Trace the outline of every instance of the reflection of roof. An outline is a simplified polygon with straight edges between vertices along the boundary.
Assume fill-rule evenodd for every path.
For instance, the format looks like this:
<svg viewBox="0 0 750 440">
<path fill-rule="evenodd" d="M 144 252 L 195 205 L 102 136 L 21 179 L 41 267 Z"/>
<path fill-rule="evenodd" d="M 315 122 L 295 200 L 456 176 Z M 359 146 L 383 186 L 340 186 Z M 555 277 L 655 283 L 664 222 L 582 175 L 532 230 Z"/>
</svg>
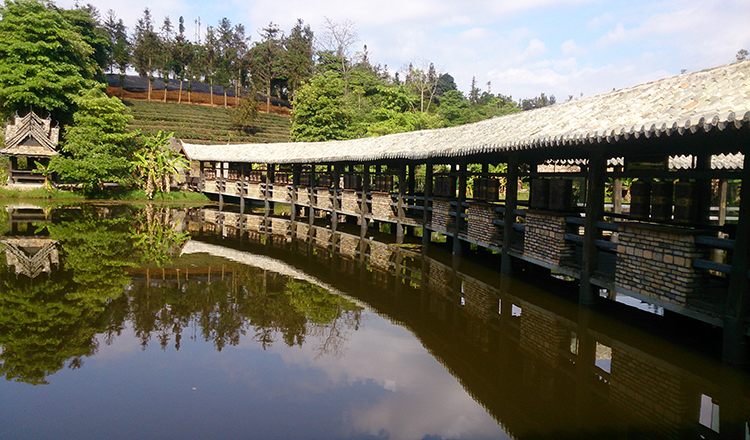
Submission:
<svg viewBox="0 0 750 440">
<path fill-rule="evenodd" d="M 319 163 L 341 161 L 371 161 L 387 159 L 407 159 L 422 160 L 434 157 L 447 157 L 569 145 L 605 144 L 642 136 L 678 137 L 692 133 L 721 131 L 733 127 L 737 128 L 750 125 L 750 60 L 692 73 L 680 75 L 595 96 L 577 99 L 538 109 L 504 116 L 462 126 L 343 141 L 207 146 L 182 143 L 184 151 L 191 160 L 257 163 Z"/>
<path fill-rule="evenodd" d="M 364 303 L 313 277 L 279 260 L 266 256 L 258 255 L 210 244 L 200 242 L 192 240 L 188 240 L 182 249 L 182 254 L 202 253 L 206 253 L 213 256 L 222 257 L 238 263 L 259 268 L 297 279 L 309 282 L 331 292 L 336 295 L 344 297 L 358 306 L 363 308 L 367 307 Z"/>
<path fill-rule="evenodd" d="M 0 243 L 4 245 L 6 253 L 6 258 L 8 266 L 15 268 L 16 275 L 23 274 L 33 279 L 42 273 L 51 273 L 52 268 L 52 264 L 59 265 L 59 257 L 55 240 L 42 238 L 7 238 L 0 239 Z"/>
<path fill-rule="evenodd" d="M 58 154 L 56 148 L 58 143 L 59 127 L 51 128 L 51 118 L 43 119 L 38 116 L 33 111 L 22 117 L 16 116 L 13 125 L 9 124 L 6 126 L 5 141 L 5 148 L 0 150 L 0 154 L 19 156 L 44 157 L 54 156 Z"/>
</svg>

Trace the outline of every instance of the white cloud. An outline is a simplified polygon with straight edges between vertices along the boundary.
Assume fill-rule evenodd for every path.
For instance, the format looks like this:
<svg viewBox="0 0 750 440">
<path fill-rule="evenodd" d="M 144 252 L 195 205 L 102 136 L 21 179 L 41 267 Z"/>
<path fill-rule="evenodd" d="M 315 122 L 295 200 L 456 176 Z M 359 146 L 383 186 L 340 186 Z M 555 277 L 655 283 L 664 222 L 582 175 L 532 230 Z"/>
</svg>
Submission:
<svg viewBox="0 0 750 440">
<path fill-rule="evenodd" d="M 586 52 L 581 46 L 577 45 L 573 39 L 569 39 L 564 42 L 561 46 L 562 51 L 564 55 L 580 55 Z"/>
</svg>

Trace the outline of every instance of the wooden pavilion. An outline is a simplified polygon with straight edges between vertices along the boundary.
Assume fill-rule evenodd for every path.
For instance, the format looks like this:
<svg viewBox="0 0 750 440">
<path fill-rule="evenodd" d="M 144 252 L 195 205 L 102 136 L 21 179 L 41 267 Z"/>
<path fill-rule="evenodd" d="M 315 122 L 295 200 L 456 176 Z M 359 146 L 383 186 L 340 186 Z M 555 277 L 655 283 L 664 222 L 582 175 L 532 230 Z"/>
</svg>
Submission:
<svg viewBox="0 0 750 440">
<path fill-rule="evenodd" d="M 42 183 L 46 180 L 44 175 L 34 172 L 37 167 L 37 163 L 48 164 L 50 159 L 58 154 L 57 148 L 60 128 L 51 126 L 51 118 L 43 119 L 31 111 L 23 117 L 15 116 L 13 124 L 7 124 L 5 135 L 5 146 L 0 151 L 0 155 L 10 156 L 11 168 L 8 183 L 12 184 L 25 183 Z"/>
</svg>

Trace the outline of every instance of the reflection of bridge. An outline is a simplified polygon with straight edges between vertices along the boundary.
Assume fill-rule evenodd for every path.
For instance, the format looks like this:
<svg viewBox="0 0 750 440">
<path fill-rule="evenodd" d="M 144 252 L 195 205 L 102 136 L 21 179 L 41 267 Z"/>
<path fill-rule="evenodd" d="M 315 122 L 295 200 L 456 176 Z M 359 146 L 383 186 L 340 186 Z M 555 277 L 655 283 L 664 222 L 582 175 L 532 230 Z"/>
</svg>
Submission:
<svg viewBox="0 0 750 440">
<path fill-rule="evenodd" d="M 514 261 L 523 261 L 573 277 L 580 282 L 579 302 L 594 304 L 601 289 L 627 295 L 725 328 L 725 359 L 734 362 L 746 362 L 745 330 L 750 309 L 750 258 L 750 214 L 750 198 L 742 198 L 737 223 L 727 221 L 727 186 L 749 174 L 750 116 L 749 60 L 539 109 L 458 127 L 355 140 L 309 143 L 208 146 L 182 144 L 187 157 L 200 163 L 200 175 L 192 177 L 199 190 L 223 200 L 238 202 L 243 213 L 247 201 L 289 205 L 292 219 L 329 217 L 333 231 L 344 217 L 359 224 L 363 237 L 374 222 L 393 224 L 398 241 L 414 227 L 448 236 L 455 254 L 462 254 L 472 245 L 502 253 L 501 272 L 510 273 Z M 525 196 L 518 179 L 532 182 L 529 202 L 518 201 Z M 630 204 L 623 204 L 623 189 L 629 190 Z M 425 245 L 432 234 L 424 233 Z"/>
<path fill-rule="evenodd" d="M 409 328 L 483 406 L 516 438 L 608 436 L 665 438 L 744 438 L 746 421 L 750 420 L 750 387 L 746 379 L 731 371 L 635 330 L 612 322 L 584 307 L 542 293 L 511 278 L 489 274 L 469 275 L 426 255 L 340 231 L 285 220 L 204 210 L 202 218 L 193 217 L 187 224 L 204 243 L 193 242 L 194 250 L 223 256 L 259 267 L 276 267 L 369 304 L 375 311 Z M 261 220 L 272 225 L 264 230 L 240 226 L 258 224 Z"/>
</svg>

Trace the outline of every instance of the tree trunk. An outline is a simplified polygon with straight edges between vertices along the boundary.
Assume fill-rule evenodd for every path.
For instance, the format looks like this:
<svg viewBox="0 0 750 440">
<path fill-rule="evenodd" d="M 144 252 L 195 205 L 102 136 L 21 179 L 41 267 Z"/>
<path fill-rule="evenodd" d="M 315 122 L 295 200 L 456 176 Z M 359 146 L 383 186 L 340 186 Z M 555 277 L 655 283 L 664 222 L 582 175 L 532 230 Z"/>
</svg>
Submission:
<svg viewBox="0 0 750 440">
<path fill-rule="evenodd" d="M 178 103 L 181 103 L 181 100 L 183 88 L 183 79 L 180 79 L 180 86 L 178 99 Z"/>
<path fill-rule="evenodd" d="M 210 103 L 212 107 L 214 105 L 213 94 L 213 78 L 211 78 L 210 85 Z"/>
<path fill-rule="evenodd" d="M 225 86 L 224 88 L 224 107 L 226 110 L 227 106 L 227 90 Z"/>
<path fill-rule="evenodd" d="M 270 105 L 271 107 L 270 100 L 270 82 L 267 86 L 266 105 L 267 103 L 266 110 L 267 114 L 270 114 Z"/>
<path fill-rule="evenodd" d="M 148 101 L 151 101 L 151 97 L 152 87 L 153 82 L 151 78 L 149 78 L 148 84 L 149 82 L 148 91 Z"/>
</svg>

